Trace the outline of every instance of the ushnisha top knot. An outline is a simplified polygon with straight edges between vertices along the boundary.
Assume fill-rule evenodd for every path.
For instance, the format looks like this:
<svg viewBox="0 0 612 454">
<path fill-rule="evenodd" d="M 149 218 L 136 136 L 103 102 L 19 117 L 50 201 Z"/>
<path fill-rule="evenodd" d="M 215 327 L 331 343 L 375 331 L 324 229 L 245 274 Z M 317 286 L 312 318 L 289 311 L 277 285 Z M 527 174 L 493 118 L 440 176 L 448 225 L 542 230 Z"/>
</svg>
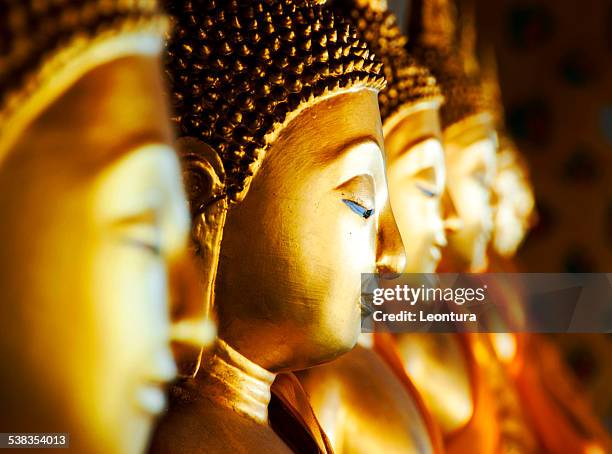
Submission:
<svg viewBox="0 0 612 454">
<path fill-rule="evenodd" d="M 490 114 L 487 109 L 487 104 L 483 97 L 480 75 L 476 72 L 470 72 L 466 71 L 465 53 L 458 47 L 457 42 L 462 32 L 458 26 L 458 11 L 455 4 L 452 0 L 412 0 L 411 6 L 408 49 L 423 64 L 430 69 L 440 86 L 446 101 L 441 110 L 442 126 L 445 130 L 462 122 L 478 116 L 489 121 Z"/>
<path fill-rule="evenodd" d="M 399 113 L 424 102 L 435 101 L 441 103 L 443 99 L 441 90 L 431 72 L 406 51 L 407 38 L 399 29 L 396 16 L 386 9 L 386 4 L 380 4 L 372 5 L 372 1 L 354 0 L 336 0 L 331 4 L 337 15 L 349 18 L 351 22 L 356 28 L 378 58 L 382 59 L 384 75 L 387 80 L 387 86 L 379 93 L 379 98 L 382 121 L 386 122 Z"/>
<path fill-rule="evenodd" d="M 169 10 L 175 23 L 174 31 L 168 40 L 166 68 L 171 87 L 173 105 L 180 136 L 194 137 L 211 146 L 221 158 L 225 170 L 227 196 L 234 202 L 243 199 L 265 153 L 280 131 L 301 111 L 324 97 L 360 87 L 381 90 L 385 84 L 380 62 L 376 60 L 364 42 L 358 39 L 356 30 L 335 17 L 327 7 L 313 0 L 179 0 L 170 2 Z"/>
<path fill-rule="evenodd" d="M 469 75 L 465 73 L 462 61 L 452 52 L 444 51 L 438 48 L 426 47 L 415 47 L 413 52 L 433 73 L 441 88 L 446 100 L 441 109 L 441 117 L 443 130 L 449 128 L 471 117 L 482 114 L 488 114 L 487 103 L 483 96 L 481 82 L 479 77 Z"/>
<path fill-rule="evenodd" d="M 24 127 L 84 74 L 99 65 L 123 56 L 135 54 L 158 55 L 161 50 L 161 40 L 167 25 L 167 19 L 158 8 L 157 0 L 0 0 L 0 158 L 17 138 Z"/>
</svg>

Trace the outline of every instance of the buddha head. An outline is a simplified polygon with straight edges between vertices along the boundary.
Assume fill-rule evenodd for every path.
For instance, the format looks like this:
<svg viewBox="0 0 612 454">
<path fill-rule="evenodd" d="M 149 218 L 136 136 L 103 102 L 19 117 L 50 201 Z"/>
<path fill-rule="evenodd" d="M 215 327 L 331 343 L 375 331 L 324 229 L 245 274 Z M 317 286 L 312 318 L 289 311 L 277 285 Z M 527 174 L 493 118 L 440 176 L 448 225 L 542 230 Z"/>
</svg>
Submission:
<svg viewBox="0 0 612 454">
<path fill-rule="evenodd" d="M 190 284 L 184 280 L 189 268 L 185 247 L 190 225 L 188 206 L 182 187 L 179 160 L 174 152 L 161 81 L 160 56 L 166 20 L 158 11 L 155 2 L 91 1 L 72 2 L 2 2 L 0 24 L 0 210 L 4 219 L 0 226 L 0 285 L 2 289 L 0 353 L 7 366 L 0 379 L 1 427 L 10 432 L 70 432 L 72 448 L 80 452 L 143 452 L 155 416 L 164 408 L 163 386 L 176 375 L 169 344 L 171 330 L 168 303 L 175 287 L 185 293 Z M 174 312 L 191 312 L 178 299 Z"/>
<path fill-rule="evenodd" d="M 480 51 L 480 59 L 482 71 L 483 91 L 489 110 L 493 115 L 499 138 L 499 149 L 497 159 L 497 171 L 492 184 L 494 204 L 494 223 L 492 245 L 494 252 L 505 258 L 512 257 L 516 252 L 533 221 L 535 204 L 533 190 L 530 180 L 528 166 L 510 135 L 505 128 L 505 115 L 495 53 L 491 46 L 484 46 Z"/>
<path fill-rule="evenodd" d="M 431 1 L 419 0 L 412 3 L 409 47 L 433 73 L 440 85 L 446 101 L 441 110 L 442 128 L 446 162 L 447 183 L 446 208 L 450 230 L 448 237 L 449 246 L 445 257 L 454 270 L 483 271 L 487 265 L 487 248 L 493 228 L 491 196 L 491 187 L 495 173 L 497 140 L 492 117 L 485 104 L 477 65 L 471 55 L 473 24 L 467 20 L 471 17 L 468 10 L 464 10 L 461 32 L 461 47 L 457 46 L 456 13 L 450 0 L 439 0 Z"/>
<path fill-rule="evenodd" d="M 441 256 L 440 248 L 446 246 L 446 241 L 440 203 L 445 184 L 445 168 L 439 110 L 443 99 L 435 78 L 406 51 L 407 38 L 399 29 L 396 18 L 387 8 L 386 2 L 379 2 L 364 0 L 337 0 L 333 4 L 338 14 L 350 19 L 369 46 L 383 62 L 384 73 L 388 83 L 379 95 L 387 161 L 387 174 L 391 204 L 403 241 L 407 258 L 405 272 L 434 272 Z"/>
<path fill-rule="evenodd" d="M 396 272 L 404 268 L 404 250 L 388 203 L 382 130 L 377 96 L 384 83 L 380 65 L 351 27 L 343 23 L 318 2 L 307 0 L 254 1 L 249 3 L 184 0 L 173 5 L 176 28 L 168 43 L 168 68 L 194 218 L 194 240 L 199 258 L 219 265 L 214 281 L 214 310 L 217 316 L 219 337 L 250 360 L 273 372 L 303 368 L 327 361 L 352 348 L 360 331 L 360 273 L 383 271 Z M 212 239 L 213 225 L 222 232 L 222 240 Z"/>
</svg>

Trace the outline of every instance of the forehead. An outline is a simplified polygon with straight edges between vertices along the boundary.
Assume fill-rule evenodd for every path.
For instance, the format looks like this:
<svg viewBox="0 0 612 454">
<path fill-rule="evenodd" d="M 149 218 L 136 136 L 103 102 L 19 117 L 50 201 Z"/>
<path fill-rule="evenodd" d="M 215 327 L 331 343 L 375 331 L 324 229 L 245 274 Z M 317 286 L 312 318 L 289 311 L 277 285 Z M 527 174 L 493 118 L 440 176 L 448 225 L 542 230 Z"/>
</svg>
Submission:
<svg viewBox="0 0 612 454">
<path fill-rule="evenodd" d="M 171 135 L 163 92 L 158 57 L 144 56 L 131 56 L 114 60 L 98 67 L 84 75 L 34 121 L 24 132 L 20 141 L 28 143 L 28 148 L 51 159 L 61 160 L 64 165 L 76 166 L 82 170 L 94 170 L 111 162 L 133 149 L 148 143 L 171 144 Z M 54 153 L 41 153 L 43 149 L 54 150 Z"/>
<path fill-rule="evenodd" d="M 270 156 L 266 159 L 274 160 L 279 158 L 285 161 L 294 159 L 307 160 L 317 164 L 324 164 L 329 163 L 337 159 L 360 143 L 371 142 L 377 144 L 380 150 L 384 150 L 384 144 L 378 102 L 377 91 L 363 88 L 344 92 L 341 92 L 330 97 L 314 103 L 303 111 L 284 128 L 277 140 L 270 148 Z M 278 153 L 283 157 L 272 156 Z"/>
<path fill-rule="evenodd" d="M 409 152 L 415 144 L 427 138 L 436 138 L 440 140 L 442 138 L 439 115 L 439 103 L 435 102 L 427 102 L 416 105 L 403 116 L 394 120 L 392 119 L 386 122 L 384 126 L 386 152 L 389 159 L 401 158 L 403 154 Z"/>
<path fill-rule="evenodd" d="M 415 173 L 423 169 L 432 168 L 442 171 L 445 167 L 444 152 L 440 140 L 434 137 L 430 137 L 411 146 L 409 152 L 403 153 L 388 163 L 389 171 L 398 172 L 405 174 Z"/>
</svg>

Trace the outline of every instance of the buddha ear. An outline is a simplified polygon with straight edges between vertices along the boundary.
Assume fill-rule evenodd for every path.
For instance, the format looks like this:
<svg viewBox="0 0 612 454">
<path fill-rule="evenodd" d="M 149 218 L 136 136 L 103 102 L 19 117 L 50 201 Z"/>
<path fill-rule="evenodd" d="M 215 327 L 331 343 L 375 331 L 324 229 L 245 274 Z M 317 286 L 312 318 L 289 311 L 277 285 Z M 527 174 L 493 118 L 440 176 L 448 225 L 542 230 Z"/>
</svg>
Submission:
<svg viewBox="0 0 612 454">
<path fill-rule="evenodd" d="M 214 290 L 220 252 L 220 248 L 228 206 L 228 200 L 225 188 L 225 174 L 223 164 L 219 156 L 212 147 L 194 137 L 182 137 L 175 143 L 180 156 L 183 168 L 183 178 L 191 208 L 192 220 L 192 252 L 195 256 L 198 279 L 199 304 L 207 318 L 213 318 L 212 309 L 214 301 Z M 196 350 L 187 346 L 175 348 L 180 375 L 194 375 L 197 371 L 202 349 Z"/>
</svg>

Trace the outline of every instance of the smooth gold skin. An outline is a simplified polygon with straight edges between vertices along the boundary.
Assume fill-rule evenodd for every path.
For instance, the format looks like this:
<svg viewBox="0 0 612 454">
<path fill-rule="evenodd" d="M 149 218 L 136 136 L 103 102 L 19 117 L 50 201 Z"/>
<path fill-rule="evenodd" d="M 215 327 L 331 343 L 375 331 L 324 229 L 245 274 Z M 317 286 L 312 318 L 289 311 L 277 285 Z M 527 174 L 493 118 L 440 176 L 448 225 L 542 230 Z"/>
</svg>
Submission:
<svg viewBox="0 0 612 454">
<path fill-rule="evenodd" d="M 455 211 L 450 213 L 447 222 L 453 231 L 448 235 L 449 246 L 446 252 L 453 271 L 461 271 L 468 270 L 472 272 L 485 271 L 487 264 L 487 247 L 491 237 L 493 226 L 493 210 L 491 202 L 491 189 L 496 172 L 496 159 L 497 143 L 495 134 L 492 129 L 476 121 L 473 125 L 460 123 L 453 126 L 454 131 L 445 131 L 444 140 L 447 174 L 447 189 L 449 198 Z"/>
<path fill-rule="evenodd" d="M 498 155 L 498 170 L 493 183 L 493 189 L 495 200 L 493 239 L 492 243 L 495 251 L 504 257 L 513 257 L 530 227 L 535 203 L 533 190 L 526 171 L 519 161 L 516 150 L 505 148 Z"/>
<path fill-rule="evenodd" d="M 412 113 L 385 133 L 385 145 L 387 156 L 387 174 L 391 204 L 406 251 L 407 261 L 405 273 L 434 273 L 441 256 L 440 248 L 447 246 L 441 211 L 441 197 L 445 189 L 446 173 L 438 114 L 439 102 L 424 103 L 421 108 Z"/>
<path fill-rule="evenodd" d="M 0 307 L 0 353 L 6 364 L 0 386 L 1 415 L 0 426 L 7 432 L 69 432 L 74 452 L 136 453 L 144 450 L 154 418 L 165 406 L 163 386 L 176 375 L 169 347 L 170 327 L 167 302 L 171 278 L 185 279 L 172 271 L 184 268 L 184 250 L 189 227 L 189 216 L 182 186 L 178 161 L 172 147 L 156 56 L 134 56 L 113 60 L 87 73 L 28 126 L 0 166 L 0 208 L 4 220 L 0 225 L 0 287 L 3 295 Z"/>
<path fill-rule="evenodd" d="M 360 89 L 331 97 L 308 108 L 284 129 L 272 145 L 245 200 L 229 210 L 222 243 L 216 292 L 220 337 L 250 360 L 273 372 L 300 369 L 330 360 L 354 347 L 360 328 L 360 273 L 403 270 L 405 263 L 404 252 L 388 201 L 382 135 L 376 90 Z M 360 211 L 375 210 L 368 219 L 353 210 L 351 204 Z"/>
</svg>

